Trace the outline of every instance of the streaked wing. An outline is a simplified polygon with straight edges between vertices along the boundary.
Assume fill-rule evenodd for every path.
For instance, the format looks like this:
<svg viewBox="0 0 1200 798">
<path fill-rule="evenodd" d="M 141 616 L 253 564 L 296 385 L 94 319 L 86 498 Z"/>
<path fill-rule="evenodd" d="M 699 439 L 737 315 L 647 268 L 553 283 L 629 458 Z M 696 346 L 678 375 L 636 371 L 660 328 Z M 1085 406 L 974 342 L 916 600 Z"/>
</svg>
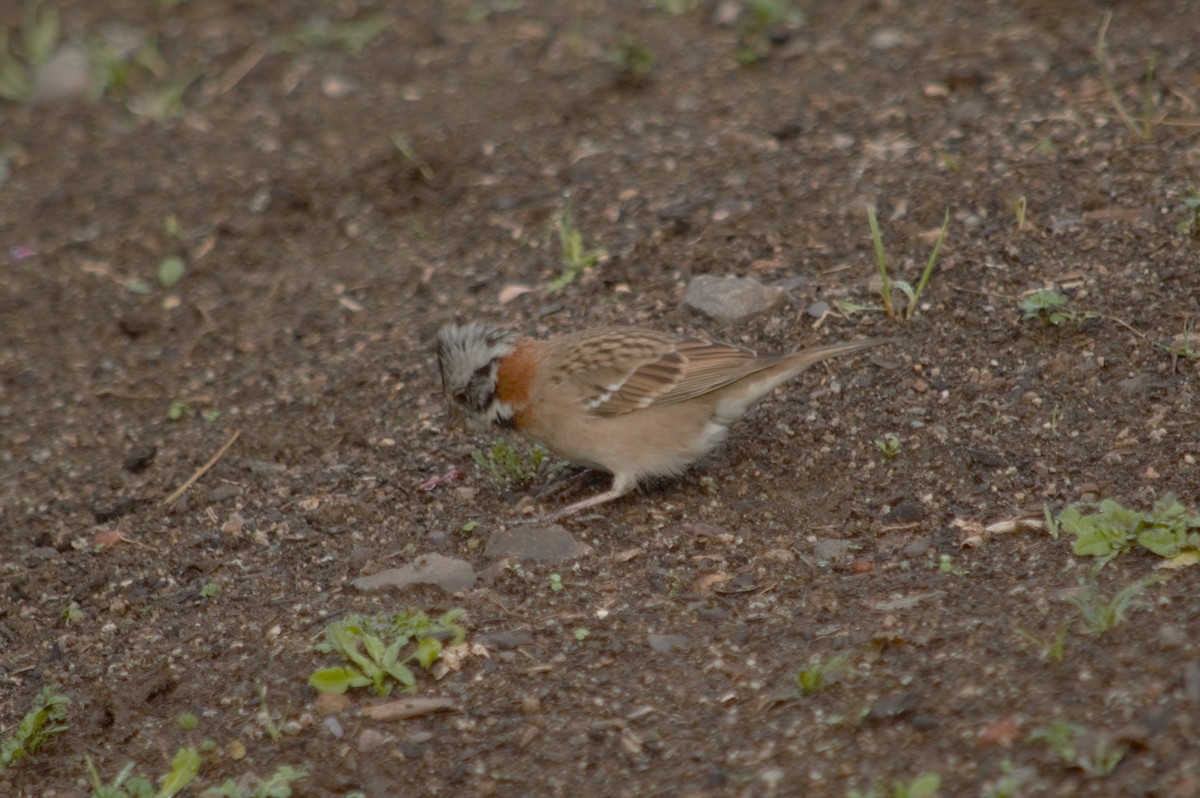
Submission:
<svg viewBox="0 0 1200 798">
<path fill-rule="evenodd" d="M 658 405 L 678 403 L 713 391 L 778 362 L 778 357 L 758 357 L 753 351 L 730 345 L 690 338 L 680 339 L 649 331 L 620 330 L 596 334 L 579 342 L 581 350 L 590 354 L 572 363 L 575 378 L 583 382 L 586 410 L 598 416 L 615 416 Z"/>
</svg>

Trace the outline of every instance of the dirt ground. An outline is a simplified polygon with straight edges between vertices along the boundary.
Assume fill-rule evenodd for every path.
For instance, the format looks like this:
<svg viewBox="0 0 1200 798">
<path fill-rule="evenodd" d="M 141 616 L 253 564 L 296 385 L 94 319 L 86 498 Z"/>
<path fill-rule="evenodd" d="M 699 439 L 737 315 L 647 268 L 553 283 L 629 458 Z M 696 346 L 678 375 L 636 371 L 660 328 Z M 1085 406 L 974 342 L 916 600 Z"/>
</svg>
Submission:
<svg viewBox="0 0 1200 798">
<path fill-rule="evenodd" d="M 1187 231 L 1189 193 L 1200 187 L 1200 46 L 1193 0 L 795 3 L 802 15 L 753 31 L 741 4 L 523 0 L 251 3 L 62 0 L 60 41 L 155 43 L 158 60 L 135 48 L 106 94 L 0 104 L 0 721 L 0 740 L 10 736 L 44 684 L 70 699 L 67 729 L 0 776 L 4 796 L 87 796 L 87 757 L 107 781 L 126 765 L 157 778 L 182 746 L 204 751 L 189 793 L 289 766 L 308 772 L 296 796 L 491 795 L 904 795 L 922 774 L 938 774 L 943 796 L 1197 796 L 1200 785 L 1200 568 L 1167 569 L 1149 552 L 1123 554 L 1100 571 L 1042 528 L 987 533 L 986 526 L 1107 497 L 1144 510 L 1169 493 L 1200 507 L 1200 362 L 1178 343 L 1200 316 L 1200 243 Z M 538 335 L 614 323 L 706 334 L 769 352 L 869 335 L 899 335 L 901 344 L 816 368 L 754 409 L 723 446 L 688 472 L 563 526 L 592 552 L 564 563 L 492 561 L 486 542 L 520 523 L 546 484 L 510 485 L 478 469 L 470 455 L 496 439 L 448 428 L 431 344 L 438 326 L 452 319 L 485 319 Z M 307 677 L 332 659 L 313 650 L 330 620 L 409 607 L 433 614 L 464 608 L 468 648 L 455 670 L 417 674 L 417 697 L 445 699 L 451 711 L 386 722 L 361 713 L 382 700 L 363 689 L 321 704 Z M 680 306 L 687 282 L 700 274 L 749 276 L 789 289 L 787 305 L 732 327 L 715 324 Z M 917 313 L 907 322 L 845 304 L 878 305 L 867 206 L 876 205 L 895 276 L 915 281 L 948 208 L 949 236 Z M 483 577 L 453 596 L 434 586 L 364 593 L 351 582 L 432 552 L 465 560 Z M 1071 598 L 1091 579 L 1103 596 L 1156 575 L 1122 625 L 1089 635 Z M 586 246 L 604 248 L 606 259 L 559 293 L 560 249 L 553 226 L 568 193 Z M 1074 316 L 1058 325 L 1023 319 L 1019 301 L 1042 287 L 1062 291 Z M 847 666 L 819 693 L 797 695 L 797 673 L 844 654 Z M 1069 722 L 1080 729 L 1073 755 L 1038 738 Z M 19 60 L 23 13 L 14 0 L 0 17 Z M 168 510 L 163 502 L 237 433 L 234 443 Z M 157 271 L 171 255 L 183 259 L 183 279 L 166 287 Z M 456 466 L 464 478 L 427 490 L 419 486 Z M 155 108 L 165 88 L 185 86 L 180 105 Z M 1110 10 L 1104 68 L 1096 37 Z M 888 459 L 876 444 L 894 434 L 900 448 Z M 1058 662 L 1050 645 L 1069 622 Z"/>
</svg>

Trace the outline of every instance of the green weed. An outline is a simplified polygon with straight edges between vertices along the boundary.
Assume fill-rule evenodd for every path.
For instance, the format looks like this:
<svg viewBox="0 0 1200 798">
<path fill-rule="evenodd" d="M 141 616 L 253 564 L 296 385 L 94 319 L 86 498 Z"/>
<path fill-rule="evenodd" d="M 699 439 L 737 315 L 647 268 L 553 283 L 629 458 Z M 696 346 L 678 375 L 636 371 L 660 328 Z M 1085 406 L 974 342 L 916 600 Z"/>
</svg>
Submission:
<svg viewBox="0 0 1200 798">
<path fill-rule="evenodd" d="M 1119 764 L 1127 750 L 1124 746 L 1114 746 L 1106 739 L 1102 737 L 1097 738 L 1091 750 L 1086 752 L 1080 750 L 1080 746 L 1089 734 L 1089 730 L 1061 718 L 1055 720 L 1048 726 L 1033 730 L 1026 739 L 1030 743 L 1045 743 L 1062 762 L 1082 770 L 1089 775 L 1096 777 L 1107 775 Z"/>
<path fill-rule="evenodd" d="M 399 133 L 395 133 L 391 137 L 392 143 L 405 159 L 415 168 L 427 184 L 432 184 L 435 176 L 433 169 L 426 160 L 419 155 L 405 136 Z"/>
<path fill-rule="evenodd" d="M 1095 54 L 1102 84 L 1119 117 L 1128 129 L 1144 141 L 1151 140 L 1153 129 L 1153 100 L 1154 60 L 1152 56 L 1148 58 L 1143 83 L 1143 115 L 1140 126 L 1127 110 L 1116 89 L 1107 62 L 1106 33 L 1112 18 L 1112 11 L 1108 10 L 1099 31 L 1095 48 Z"/>
<path fill-rule="evenodd" d="M 23 717 L 13 734 L 0 742 L 0 773 L 36 752 L 49 737 L 67 731 L 67 726 L 62 722 L 66 719 L 68 699 L 57 692 L 57 685 L 48 685 L 43 687 L 35 697 L 32 707 Z"/>
<path fill-rule="evenodd" d="M 620 81 L 627 84 L 636 85 L 642 82 L 654 66 L 654 58 L 646 47 L 632 37 L 624 37 L 618 45 L 606 54 L 604 60 L 613 66 Z"/>
<path fill-rule="evenodd" d="M 737 43 L 735 54 L 739 63 L 746 67 L 769 56 L 773 36 L 783 27 L 796 27 L 804 23 L 804 14 L 794 7 L 791 0 L 744 0 L 744 7 L 739 17 Z"/>
<path fill-rule="evenodd" d="M 1071 505 L 1060 512 L 1057 518 L 1057 529 L 1075 536 L 1074 553 L 1078 556 L 1092 556 L 1100 558 L 1101 566 L 1120 554 L 1132 550 L 1136 545 L 1164 558 L 1173 558 L 1187 552 L 1200 553 L 1200 516 L 1193 515 L 1173 497 L 1167 496 L 1157 502 L 1149 512 L 1143 512 L 1127 508 L 1111 498 L 1101 501 L 1094 512 L 1086 514 L 1080 510 L 1081 505 Z"/>
<path fill-rule="evenodd" d="M 823 662 L 815 662 L 808 667 L 799 671 L 796 676 L 796 685 L 801 695 L 809 696 L 814 694 L 833 683 L 838 675 L 847 669 L 851 658 L 851 652 L 843 652 Z"/>
<path fill-rule="evenodd" d="M 103 782 L 91 758 L 87 757 L 86 762 L 92 785 L 92 798 L 170 798 L 180 793 L 196 778 L 201 765 L 201 757 L 194 748 L 180 748 L 172 759 L 171 771 L 159 779 L 162 785 L 156 790 L 149 778 L 133 774 L 134 763 L 128 763 L 108 785 Z"/>
<path fill-rule="evenodd" d="M 874 444 L 881 453 L 884 460 L 890 460 L 896 457 L 901 451 L 901 442 L 898 436 L 890 434 L 884 438 L 875 440 Z"/>
<path fill-rule="evenodd" d="M 1073 311 L 1065 309 L 1068 299 L 1063 293 L 1055 290 L 1045 289 L 1036 292 L 1021 301 L 1019 306 L 1023 314 L 1022 320 L 1038 319 L 1045 325 L 1059 326 L 1065 323 L 1078 320 L 1081 316 Z"/>
<path fill-rule="evenodd" d="M 937 794 L 941 785 L 941 778 L 939 774 L 933 773 L 924 773 L 910 781 L 902 780 L 897 780 L 893 782 L 890 788 L 883 788 L 876 784 L 864 791 L 852 789 L 847 792 L 847 798 L 931 798 Z"/>
<path fill-rule="evenodd" d="M 883 245 L 881 232 L 874 207 L 870 205 L 867 210 L 870 230 L 878 269 L 881 279 L 881 296 L 884 310 L 888 317 L 909 320 L 913 317 L 920 299 L 936 266 L 938 255 L 947 235 L 950 219 L 948 210 L 946 210 L 943 223 L 923 272 L 915 289 L 909 282 L 901 280 L 892 280 L 889 276 L 886 253 Z M 893 287 L 900 289 L 905 294 L 906 304 L 901 314 L 897 314 L 892 297 Z"/>
<path fill-rule="evenodd" d="M 10 45 L 7 28 L 0 26 L 0 99 L 19 103 L 31 99 L 37 70 L 49 60 L 59 39 L 60 25 L 57 10 L 48 4 L 26 2 L 20 29 L 19 51 L 23 58 L 19 58 Z"/>
<path fill-rule="evenodd" d="M 550 452 L 537 444 L 523 449 L 510 445 L 502 438 L 487 451 L 473 450 L 471 455 L 476 464 L 494 479 L 522 485 L 527 485 L 540 478 L 550 476 L 565 466 L 563 462 L 554 460 Z"/>
<path fill-rule="evenodd" d="M 1185 234 L 1194 240 L 1200 240 L 1200 191 L 1192 187 L 1184 201 L 1184 206 L 1189 217 L 1181 222 L 1176 226 L 1177 231 Z"/>
<path fill-rule="evenodd" d="M 281 43 L 284 49 L 302 49 L 307 50 L 339 48 L 348 55 L 355 56 L 359 55 L 365 47 L 391 25 L 396 21 L 390 14 L 380 13 L 345 21 L 331 20 L 324 12 L 316 12 L 286 40 Z"/>
<path fill-rule="evenodd" d="M 604 249 L 585 249 L 582 233 L 575 226 L 571 201 L 567 197 L 562 211 L 556 220 L 555 225 L 560 243 L 563 272 L 549 284 L 549 291 L 558 292 L 572 283 L 586 271 L 608 256 Z"/>
<path fill-rule="evenodd" d="M 257 783 L 250 785 L 242 784 L 232 779 L 225 781 L 221 786 L 210 788 L 201 793 L 201 798 L 290 798 L 292 793 L 291 786 L 293 782 L 306 778 L 308 774 L 306 770 L 298 770 L 283 764 L 267 780 L 259 781 L 252 776 L 249 780 Z"/>
<path fill-rule="evenodd" d="M 1110 599 L 1103 599 L 1094 583 L 1084 583 L 1070 600 L 1077 607 L 1084 622 L 1086 633 L 1100 635 L 1123 623 L 1129 610 L 1138 605 L 1137 599 L 1148 587 L 1161 581 L 1158 577 L 1149 577 L 1129 584 L 1122 588 Z"/>
<path fill-rule="evenodd" d="M 1049 640 L 1044 640 L 1027 631 L 1020 629 L 1016 630 L 1018 634 L 1037 648 L 1041 656 L 1060 664 L 1065 659 L 1065 641 L 1073 623 L 1068 621 L 1058 627 L 1053 638 Z"/>
<path fill-rule="evenodd" d="M 465 629 L 456 622 L 465 610 L 455 609 L 434 620 L 421 611 L 408 611 L 389 616 L 351 615 L 326 627 L 324 641 L 315 647 L 322 653 L 338 653 L 348 660 L 349 664 L 319 669 L 310 676 L 309 684 L 321 692 L 343 693 L 349 688 L 371 686 L 377 695 L 387 696 L 397 683 L 407 692 L 416 692 L 415 676 L 408 664 L 413 663 L 428 671 L 440 657 L 443 648 L 442 640 L 449 639 L 455 646 L 465 638 Z"/>
</svg>

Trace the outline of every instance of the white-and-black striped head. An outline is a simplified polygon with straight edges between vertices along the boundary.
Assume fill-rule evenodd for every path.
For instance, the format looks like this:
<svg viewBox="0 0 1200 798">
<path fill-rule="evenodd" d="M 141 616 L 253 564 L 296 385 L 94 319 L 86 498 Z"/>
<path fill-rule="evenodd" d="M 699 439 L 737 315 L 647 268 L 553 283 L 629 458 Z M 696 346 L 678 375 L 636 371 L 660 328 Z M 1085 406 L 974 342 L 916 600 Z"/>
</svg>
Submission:
<svg viewBox="0 0 1200 798">
<path fill-rule="evenodd" d="M 513 409 L 499 400 L 496 394 L 497 378 L 500 360 L 513 352 L 517 334 L 484 323 L 473 322 L 462 325 L 451 323 L 439 329 L 437 351 L 444 393 L 453 419 L 465 416 L 469 425 L 479 430 L 484 430 L 511 417 Z"/>
</svg>

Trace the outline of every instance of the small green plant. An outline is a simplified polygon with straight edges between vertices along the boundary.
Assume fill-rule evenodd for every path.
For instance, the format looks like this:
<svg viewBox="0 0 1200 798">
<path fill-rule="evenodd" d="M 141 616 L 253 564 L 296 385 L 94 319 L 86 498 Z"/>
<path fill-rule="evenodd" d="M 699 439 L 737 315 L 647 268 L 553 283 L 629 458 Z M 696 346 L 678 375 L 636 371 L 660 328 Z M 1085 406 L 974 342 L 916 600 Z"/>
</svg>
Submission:
<svg viewBox="0 0 1200 798">
<path fill-rule="evenodd" d="M 1165 558 L 1174 558 L 1185 552 L 1200 552 L 1200 516 L 1193 515 L 1173 497 L 1167 496 L 1159 500 L 1149 512 L 1143 512 L 1125 507 L 1111 498 L 1101 501 L 1094 512 L 1085 514 L 1078 505 L 1068 506 L 1057 517 L 1057 528 L 1076 537 L 1073 552 L 1078 556 L 1093 556 L 1099 558 L 1101 567 L 1113 558 L 1138 546 Z"/>
<path fill-rule="evenodd" d="M 851 657 L 851 652 L 843 652 L 823 662 L 814 662 L 810 666 L 799 671 L 796 676 L 796 686 L 802 696 L 810 696 L 820 691 L 834 682 L 839 675 L 848 668 Z"/>
<path fill-rule="evenodd" d="M 884 438 L 875 440 L 874 443 L 876 447 L 881 453 L 883 460 L 890 460 L 896 457 L 901 451 L 901 442 L 898 436 L 890 434 Z"/>
<path fill-rule="evenodd" d="M 201 798 L 290 798 L 292 791 L 291 786 L 293 782 L 306 778 L 308 774 L 306 770 L 298 770 L 283 764 L 268 779 L 260 781 L 252 776 L 248 779 L 252 784 L 245 784 L 229 779 L 220 786 L 207 789 L 201 794 Z"/>
<path fill-rule="evenodd" d="M 1118 115 L 1127 128 L 1144 141 L 1151 140 L 1153 129 L 1153 99 L 1154 61 L 1153 57 L 1148 58 L 1143 83 L 1143 117 L 1140 125 L 1136 122 L 1126 108 L 1115 87 L 1107 62 L 1106 33 L 1112 18 L 1112 13 L 1110 9 L 1106 14 L 1098 34 L 1095 53 L 1102 84 Z"/>
<path fill-rule="evenodd" d="M 1002 775 L 997 779 L 985 785 L 983 794 L 985 798 L 1018 798 L 1024 794 L 1022 788 L 1026 780 L 1021 773 L 1015 769 L 1011 760 L 1006 758 L 1001 764 Z"/>
<path fill-rule="evenodd" d="M 12 735 L 0 741 L 0 773 L 34 753 L 52 736 L 67 731 L 67 726 L 62 722 L 66 720 L 68 699 L 59 693 L 56 685 L 46 685 L 36 695 L 31 709 L 25 714 Z"/>
<path fill-rule="evenodd" d="M 618 45 L 606 54 L 604 60 L 613 66 L 620 81 L 630 85 L 636 85 L 641 83 L 653 68 L 654 64 L 654 58 L 647 48 L 633 37 L 624 37 Z"/>
<path fill-rule="evenodd" d="M 85 616 L 78 603 L 73 600 L 62 612 L 60 617 L 64 625 L 70 626 L 83 620 Z"/>
<path fill-rule="evenodd" d="M 476 464 L 494 479 L 523 485 L 527 485 L 542 477 L 548 477 L 564 467 L 564 463 L 554 460 L 549 451 L 536 444 L 523 450 L 501 439 L 487 451 L 473 450 L 471 455 Z"/>
<path fill-rule="evenodd" d="M 580 627 L 575 629 L 573 633 L 574 640 L 581 642 L 587 639 L 591 633 L 587 628 Z"/>
<path fill-rule="evenodd" d="M 171 771 L 159 779 L 160 787 L 156 790 L 150 780 L 143 776 L 133 774 L 134 763 L 128 763 L 108 785 L 103 782 L 91 758 L 87 757 L 86 762 L 92 784 L 92 798 L 170 798 L 182 792 L 196 777 L 201 765 L 201 757 L 194 748 L 180 748 L 172 759 Z"/>
<path fill-rule="evenodd" d="M 654 8 L 659 10 L 671 16 L 680 16 L 693 10 L 699 6 L 700 0 L 651 0 L 650 5 Z"/>
<path fill-rule="evenodd" d="M 1070 599 L 1079 611 L 1085 625 L 1085 632 L 1099 636 L 1124 622 L 1128 610 L 1138 605 L 1137 599 L 1148 587 L 1162 580 L 1157 577 L 1148 577 L 1129 584 L 1122 588 L 1110 599 L 1103 599 L 1095 585 L 1089 582 L 1081 585 L 1079 589 Z"/>
<path fill-rule="evenodd" d="M 947 235 L 950 220 L 948 208 L 945 213 L 943 223 L 925 267 L 915 289 L 909 282 L 902 280 L 892 280 L 889 275 L 887 261 L 875 208 L 868 205 L 868 220 L 877 266 L 881 279 L 881 296 L 885 313 L 890 318 L 901 318 L 909 321 L 914 315 L 921 297 L 936 266 L 938 255 Z M 892 297 L 892 287 L 898 288 L 905 294 L 906 304 L 902 312 L 897 314 Z"/>
<path fill-rule="evenodd" d="M 418 154 L 415 149 L 405 136 L 400 133 L 396 133 L 391 136 L 392 143 L 400 153 L 418 172 L 425 183 L 432 184 L 435 176 L 434 171 L 427 161 Z"/>
<path fill-rule="evenodd" d="M 195 714 L 188 712 L 180 714 L 176 720 L 181 729 L 185 731 L 193 731 L 197 729 L 199 725 L 199 719 Z"/>
<path fill-rule="evenodd" d="M 1018 629 L 1016 633 L 1032 644 L 1038 649 L 1040 656 L 1047 658 L 1057 663 L 1061 663 L 1065 657 L 1065 641 L 1073 623 L 1068 621 L 1058 627 L 1053 638 L 1049 640 L 1044 640 L 1025 630 Z"/>
<path fill-rule="evenodd" d="M 1188 235 L 1194 240 L 1200 240 L 1200 191 L 1192 187 L 1184 201 L 1184 206 L 1189 216 L 1178 224 L 1176 229 L 1180 232 Z"/>
<path fill-rule="evenodd" d="M 563 272 L 549 284 L 549 291 L 557 292 L 569 285 L 607 256 L 605 250 L 599 248 L 585 249 L 582 234 L 575 226 L 571 200 L 567 197 L 562 211 L 555 222 L 561 249 L 561 261 Z"/>
<path fill-rule="evenodd" d="M 280 43 L 283 49 L 299 49 L 308 50 L 340 48 L 347 55 L 358 56 L 366 46 L 396 21 L 390 14 L 382 13 L 374 14 L 352 20 L 338 21 L 331 20 L 324 12 L 316 12 L 289 37 Z"/>
<path fill-rule="evenodd" d="M 889 789 L 875 785 L 864 791 L 852 789 L 847 792 L 847 798 L 932 798 L 937 795 L 941 785 L 941 778 L 939 774 L 933 773 L 924 773 L 909 781 L 903 780 L 895 780 Z"/>
<path fill-rule="evenodd" d="M 256 680 L 256 693 L 259 699 L 260 709 L 257 717 L 258 717 L 273 741 L 278 742 L 282 739 L 282 732 L 279 728 L 269 708 L 267 698 L 267 688 L 260 680 Z"/>
<path fill-rule="evenodd" d="M 563 590 L 565 586 L 564 586 L 561 575 L 557 573 L 553 573 L 549 575 L 549 587 L 551 591 L 556 592 Z"/>
<path fill-rule="evenodd" d="M 159 264 L 157 273 L 159 284 L 165 289 L 170 289 L 183 278 L 185 271 L 185 265 L 183 259 L 175 255 L 164 258 Z"/>
<path fill-rule="evenodd" d="M 1030 743 L 1045 743 L 1062 762 L 1082 770 L 1090 776 L 1097 777 L 1108 775 L 1119 763 L 1128 750 L 1123 746 L 1113 746 L 1111 742 L 1103 737 L 1097 736 L 1090 751 L 1085 752 L 1080 749 L 1081 744 L 1090 733 L 1087 729 L 1059 717 L 1045 727 L 1033 730 L 1026 739 Z"/>
<path fill-rule="evenodd" d="M 175 400 L 169 406 L 166 417 L 168 421 L 180 421 L 188 410 L 188 404 L 179 400 Z"/>
<path fill-rule="evenodd" d="M 737 44 L 735 54 L 739 63 L 746 67 L 769 56 L 773 36 L 783 27 L 795 27 L 803 24 L 804 14 L 792 6 L 792 0 L 744 0 L 744 5 L 739 19 Z"/>
<path fill-rule="evenodd" d="M 220 584 L 215 582 L 208 582 L 201 587 L 200 594 L 201 597 L 207 599 L 213 599 L 220 595 L 222 588 Z"/>
<path fill-rule="evenodd" d="M 24 59 L 18 58 L 10 46 L 7 28 L 0 26 L 0 99 L 16 102 L 24 102 L 30 99 L 34 88 L 36 71 L 49 60 L 59 39 L 60 25 L 57 10 L 49 4 L 27 2 L 20 27 L 21 35 L 19 47 Z"/>
<path fill-rule="evenodd" d="M 321 692 L 344 693 L 348 688 L 369 686 L 380 696 L 388 696 L 396 683 L 407 692 L 416 692 L 415 676 L 408 664 L 413 663 L 428 671 L 440 657 L 443 647 L 442 641 L 449 639 L 455 646 L 465 638 L 465 629 L 456 622 L 465 610 L 455 609 L 434 620 L 421 611 L 407 611 L 391 615 L 351 615 L 326 627 L 324 641 L 315 646 L 321 653 L 340 653 L 350 664 L 319 669 L 310 676 L 309 684 Z M 401 656 L 411 646 L 412 652 Z"/>
<path fill-rule="evenodd" d="M 1077 320 L 1079 316 L 1075 312 L 1065 309 L 1068 300 L 1064 294 L 1056 290 L 1044 289 L 1036 292 L 1021 301 L 1020 305 L 1023 315 L 1023 320 L 1039 319 L 1045 325 L 1059 326 L 1065 323 Z"/>
</svg>

